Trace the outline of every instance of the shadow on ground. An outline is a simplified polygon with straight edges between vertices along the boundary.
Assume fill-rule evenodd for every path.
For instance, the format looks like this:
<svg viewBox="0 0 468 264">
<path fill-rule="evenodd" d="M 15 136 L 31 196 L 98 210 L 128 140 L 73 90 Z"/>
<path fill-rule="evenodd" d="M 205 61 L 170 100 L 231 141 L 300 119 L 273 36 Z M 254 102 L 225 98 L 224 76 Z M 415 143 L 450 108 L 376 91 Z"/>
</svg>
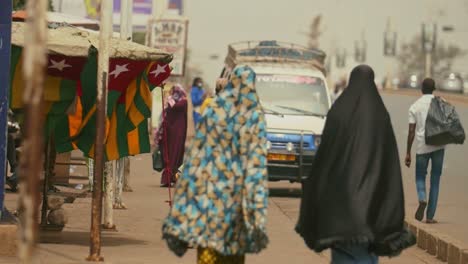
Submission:
<svg viewBox="0 0 468 264">
<path fill-rule="evenodd" d="M 64 244 L 68 245 L 89 246 L 90 240 L 90 236 L 89 232 L 64 231 L 62 232 L 42 232 L 40 235 L 40 244 Z M 115 232 L 102 232 L 102 245 L 108 247 L 115 247 L 129 245 L 146 245 L 150 243 L 143 240 L 132 239 L 127 237 L 124 237 Z"/>
<path fill-rule="evenodd" d="M 283 188 L 273 187 L 275 188 L 270 187 L 269 191 L 269 195 L 270 197 L 287 198 L 301 198 L 302 192 L 303 191 L 299 188 Z"/>
</svg>

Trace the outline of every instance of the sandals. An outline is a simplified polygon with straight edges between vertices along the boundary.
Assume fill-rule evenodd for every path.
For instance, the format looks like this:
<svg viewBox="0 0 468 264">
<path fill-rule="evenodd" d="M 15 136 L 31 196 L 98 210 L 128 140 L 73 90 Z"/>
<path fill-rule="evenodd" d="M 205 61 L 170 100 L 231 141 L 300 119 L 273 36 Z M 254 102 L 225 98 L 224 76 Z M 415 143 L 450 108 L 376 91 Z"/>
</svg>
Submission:
<svg viewBox="0 0 468 264">
<path fill-rule="evenodd" d="M 423 201 L 420 201 L 419 204 L 419 206 L 415 214 L 415 219 L 419 221 L 422 221 L 424 217 L 425 210 L 427 205 L 427 202 Z"/>
</svg>

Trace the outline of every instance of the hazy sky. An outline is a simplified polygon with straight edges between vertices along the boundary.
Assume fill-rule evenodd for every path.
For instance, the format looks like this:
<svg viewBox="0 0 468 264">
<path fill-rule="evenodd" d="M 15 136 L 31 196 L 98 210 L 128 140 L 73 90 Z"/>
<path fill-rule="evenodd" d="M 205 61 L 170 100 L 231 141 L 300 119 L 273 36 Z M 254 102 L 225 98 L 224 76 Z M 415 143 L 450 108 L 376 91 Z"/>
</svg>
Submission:
<svg viewBox="0 0 468 264">
<path fill-rule="evenodd" d="M 410 39 L 421 31 L 421 22 L 433 20 L 442 25 L 449 24 L 455 26 L 456 32 L 439 34 L 439 41 L 455 43 L 468 50 L 468 0 L 289 0 L 285 1 L 279 0 L 185 0 L 186 6 L 186 16 L 190 19 L 189 36 L 189 46 L 192 51 L 192 62 L 197 65 L 203 70 L 206 81 L 213 83 L 216 77 L 220 73 L 229 43 L 246 40 L 277 40 L 302 44 L 307 44 L 306 34 L 313 17 L 319 14 L 323 14 L 324 32 L 321 42 L 321 48 L 329 53 L 338 47 L 348 49 L 348 54 L 352 55 L 355 40 L 359 39 L 364 30 L 368 45 L 367 63 L 374 67 L 377 76 L 383 76 L 392 62 L 383 58 L 383 33 L 386 26 L 387 17 L 391 17 L 394 28 L 398 33 L 398 46 L 404 41 Z M 79 15 L 85 15 L 83 0 L 62 0 L 64 9 Z M 468 56 L 457 61 L 454 71 L 468 72 Z M 354 66 L 352 56 L 347 60 L 349 69 Z M 218 60 L 209 60 L 212 54 L 220 55 Z M 57 7 L 60 0 L 54 0 Z"/>
<path fill-rule="evenodd" d="M 455 25 L 457 29 L 465 32 L 449 33 L 443 33 L 439 35 L 441 41 L 457 43 L 464 48 L 468 47 L 468 0 L 290 0 L 286 1 L 276 0 L 186 0 L 186 16 L 190 18 L 189 39 L 189 46 L 192 50 L 193 57 L 192 61 L 202 68 L 208 81 L 212 81 L 220 72 L 227 49 L 228 43 L 245 40 L 252 40 L 273 39 L 301 44 L 307 44 L 307 39 L 304 33 L 308 31 L 311 20 L 317 14 L 323 14 L 324 34 L 321 41 L 321 48 L 328 52 L 338 47 L 346 47 L 350 55 L 353 50 L 354 41 L 358 39 L 364 29 L 368 45 L 368 64 L 374 67 L 378 76 L 383 76 L 387 67 L 383 55 L 383 34 L 386 24 L 387 18 L 391 17 L 394 28 L 398 32 L 399 44 L 420 32 L 422 22 L 430 20 L 437 21 L 441 24 L 450 24 Z M 468 72 L 468 64 L 466 58 L 458 63 L 455 70 Z M 220 58 L 214 61 L 209 59 L 210 54 L 219 54 Z M 352 67 L 353 58 L 348 58 L 348 66 Z"/>
</svg>

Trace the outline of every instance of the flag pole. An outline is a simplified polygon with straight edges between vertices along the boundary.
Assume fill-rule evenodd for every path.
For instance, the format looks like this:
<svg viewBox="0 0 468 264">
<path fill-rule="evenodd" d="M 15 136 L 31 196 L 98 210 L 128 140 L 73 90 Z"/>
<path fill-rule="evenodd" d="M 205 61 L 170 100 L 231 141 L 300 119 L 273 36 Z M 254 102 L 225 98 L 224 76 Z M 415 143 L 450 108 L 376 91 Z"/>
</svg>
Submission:
<svg viewBox="0 0 468 264">
<path fill-rule="evenodd" d="M 19 207 L 20 217 L 20 236 L 19 255 L 20 263 L 30 263 L 32 262 L 38 235 L 39 203 L 40 198 L 39 189 L 40 176 L 43 171 L 43 135 L 36 131 L 43 131 L 44 122 L 43 107 L 43 100 L 45 67 L 47 63 L 47 57 L 46 52 L 47 46 L 47 28 L 46 13 L 48 4 L 46 0 L 38 0 L 34 1 L 27 1 L 26 11 L 29 14 L 26 20 L 25 43 L 23 52 L 24 56 L 23 76 L 24 80 L 29 80 L 25 84 L 23 98 L 26 119 L 25 124 L 24 147 L 20 162 L 20 178 L 25 179 L 24 186 L 20 190 L 20 203 Z"/>
<path fill-rule="evenodd" d="M 94 154 L 95 159 L 92 202 L 91 222 L 90 243 L 90 254 L 87 259 L 89 261 L 97 262 L 105 260 L 101 255 L 101 231 L 102 209 L 102 202 L 103 194 L 102 190 L 103 184 L 103 171 L 105 163 L 104 156 L 105 125 L 106 123 L 107 96 L 109 67 L 109 49 L 112 32 L 112 0 L 104 0 L 101 2 L 100 33 L 98 58 L 97 87 L 97 93 L 96 106 L 97 110 L 95 147 Z"/>
</svg>

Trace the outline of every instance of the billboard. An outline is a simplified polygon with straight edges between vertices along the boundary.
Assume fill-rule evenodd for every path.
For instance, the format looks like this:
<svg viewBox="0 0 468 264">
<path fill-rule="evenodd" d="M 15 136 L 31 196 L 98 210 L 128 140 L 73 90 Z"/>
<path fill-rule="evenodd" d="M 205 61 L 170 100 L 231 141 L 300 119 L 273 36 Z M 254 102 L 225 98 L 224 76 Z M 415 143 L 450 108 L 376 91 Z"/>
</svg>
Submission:
<svg viewBox="0 0 468 264">
<path fill-rule="evenodd" d="M 187 46 L 188 20 L 181 18 L 169 18 L 167 19 L 162 19 L 152 20 L 149 22 L 148 39 L 150 47 L 157 48 L 169 53 L 173 54 L 173 60 L 171 63 L 171 67 L 173 67 L 172 76 L 183 76 L 185 69 L 186 52 Z"/>
<path fill-rule="evenodd" d="M 169 3 L 169 7 L 167 8 L 174 10 L 178 10 L 178 14 L 181 15 L 182 15 L 184 11 L 183 6 L 183 0 L 170 0 Z"/>
</svg>

